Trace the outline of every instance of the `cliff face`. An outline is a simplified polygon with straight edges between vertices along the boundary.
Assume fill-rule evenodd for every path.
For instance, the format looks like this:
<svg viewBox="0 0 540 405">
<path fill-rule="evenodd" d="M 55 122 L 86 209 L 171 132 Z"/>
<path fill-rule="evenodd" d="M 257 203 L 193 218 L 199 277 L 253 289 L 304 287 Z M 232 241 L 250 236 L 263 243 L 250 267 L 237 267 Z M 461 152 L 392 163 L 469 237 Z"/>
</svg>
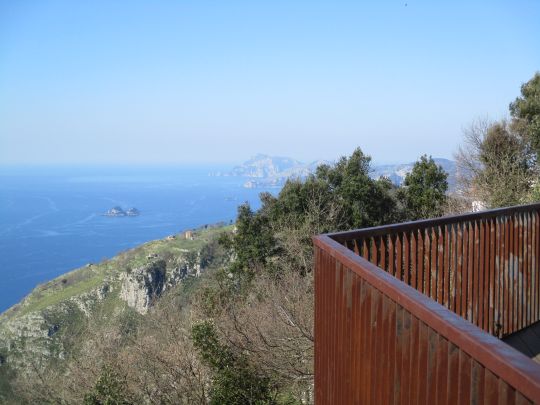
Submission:
<svg viewBox="0 0 540 405">
<path fill-rule="evenodd" d="M 123 274 L 121 285 L 120 298 L 126 302 L 129 307 L 134 308 L 139 314 L 145 314 L 151 305 L 162 293 L 166 284 L 166 263 L 162 260 L 134 269 L 129 273 Z"/>
<path fill-rule="evenodd" d="M 58 364 L 85 341 L 81 331 L 90 324 L 95 328 L 130 317 L 144 316 L 167 290 L 175 288 L 187 278 L 199 276 L 205 269 L 204 263 L 208 263 L 207 254 L 201 255 L 225 228 L 215 228 L 210 230 L 197 232 L 195 239 L 171 238 L 150 242 L 99 264 L 90 264 L 37 287 L 20 303 L 0 315 L 0 387 L 5 384 L 6 370 L 14 371 L 20 376 L 24 376 L 26 369 L 38 367 L 45 368 L 53 362 Z M 0 404 L 3 396 L 0 392 Z"/>
</svg>

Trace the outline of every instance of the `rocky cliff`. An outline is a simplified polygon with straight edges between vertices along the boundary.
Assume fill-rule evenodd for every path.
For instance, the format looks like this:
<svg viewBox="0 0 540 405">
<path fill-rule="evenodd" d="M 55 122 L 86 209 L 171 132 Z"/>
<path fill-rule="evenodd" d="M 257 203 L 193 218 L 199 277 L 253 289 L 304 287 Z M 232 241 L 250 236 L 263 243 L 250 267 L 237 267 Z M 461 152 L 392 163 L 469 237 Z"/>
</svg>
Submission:
<svg viewBox="0 0 540 405">
<path fill-rule="evenodd" d="M 163 295 L 189 278 L 198 278 L 214 261 L 216 240 L 220 233 L 227 231 L 227 227 L 197 230 L 192 241 L 177 236 L 150 242 L 98 264 L 89 264 L 37 287 L 21 302 L 0 315 L 0 388 L 7 385 L 5 379 L 14 373 L 22 377 L 29 368 L 45 368 L 51 364 L 59 364 L 84 341 L 83 331 L 90 325 L 96 328 L 112 322 L 122 322 L 126 319 L 144 316 Z M 0 404 L 3 395 L 0 391 Z"/>
</svg>

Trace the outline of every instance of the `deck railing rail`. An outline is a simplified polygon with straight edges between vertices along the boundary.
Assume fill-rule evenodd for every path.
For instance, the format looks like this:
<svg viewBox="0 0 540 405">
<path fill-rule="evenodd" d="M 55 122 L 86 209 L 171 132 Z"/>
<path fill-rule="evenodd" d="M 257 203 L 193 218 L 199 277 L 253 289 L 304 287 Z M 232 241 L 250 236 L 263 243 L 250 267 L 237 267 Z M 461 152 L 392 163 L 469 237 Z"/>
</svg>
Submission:
<svg viewBox="0 0 540 405">
<path fill-rule="evenodd" d="M 540 319 L 539 299 L 540 203 L 456 216 L 358 230 L 315 237 L 316 266 L 315 277 L 315 389 L 317 403 L 477 403 L 540 403 L 540 366 L 498 339 L 532 324 Z"/>
</svg>

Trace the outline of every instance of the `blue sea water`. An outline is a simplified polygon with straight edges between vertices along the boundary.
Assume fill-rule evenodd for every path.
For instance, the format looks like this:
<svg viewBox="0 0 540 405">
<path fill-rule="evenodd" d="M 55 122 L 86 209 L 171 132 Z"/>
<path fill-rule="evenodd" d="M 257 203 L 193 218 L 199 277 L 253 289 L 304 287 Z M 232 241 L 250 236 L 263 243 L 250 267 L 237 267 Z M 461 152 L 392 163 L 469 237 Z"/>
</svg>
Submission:
<svg viewBox="0 0 540 405">
<path fill-rule="evenodd" d="M 0 313 L 18 302 L 38 284 L 90 262 L 96 262 L 142 243 L 205 224 L 234 220 L 238 205 L 247 201 L 256 209 L 260 205 L 258 196 L 262 189 L 247 189 L 243 187 L 245 179 L 237 177 L 215 177 L 208 174 L 225 168 L 204 166 L 185 166 L 181 167 L 102 167 L 98 168 L 62 167 L 0 168 Z M 136 207 L 142 214 L 137 217 L 106 217 L 101 215 L 113 206 L 125 208 Z"/>
</svg>

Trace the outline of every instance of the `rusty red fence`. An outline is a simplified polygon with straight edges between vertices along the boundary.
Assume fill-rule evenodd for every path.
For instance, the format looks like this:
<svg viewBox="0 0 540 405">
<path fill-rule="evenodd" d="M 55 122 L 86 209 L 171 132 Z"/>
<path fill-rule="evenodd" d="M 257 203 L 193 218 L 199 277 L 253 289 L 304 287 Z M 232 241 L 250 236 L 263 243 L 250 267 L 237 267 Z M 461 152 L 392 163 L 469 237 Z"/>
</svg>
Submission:
<svg viewBox="0 0 540 405">
<path fill-rule="evenodd" d="M 317 403 L 412 403 L 487 403 L 540 403 L 540 366 L 495 337 L 514 332 L 539 320 L 539 265 L 537 261 L 540 244 L 540 204 L 477 213 L 320 236 L 315 238 L 316 265 L 315 278 L 315 390 Z"/>
</svg>

